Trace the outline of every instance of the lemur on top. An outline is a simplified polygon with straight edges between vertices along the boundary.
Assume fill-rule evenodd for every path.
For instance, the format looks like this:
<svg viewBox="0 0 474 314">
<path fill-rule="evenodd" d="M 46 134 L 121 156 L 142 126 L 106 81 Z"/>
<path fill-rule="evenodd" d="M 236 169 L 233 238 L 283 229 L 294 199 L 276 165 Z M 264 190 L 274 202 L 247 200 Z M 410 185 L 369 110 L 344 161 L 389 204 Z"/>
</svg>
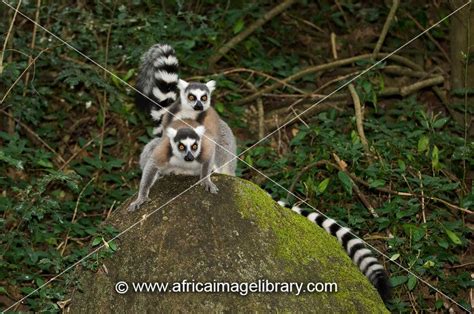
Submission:
<svg viewBox="0 0 474 314">
<path fill-rule="evenodd" d="M 227 162 L 215 172 L 231 175 L 235 175 L 237 161 L 234 157 L 236 153 L 236 147 L 235 138 L 230 128 L 219 116 L 211 106 L 211 94 L 215 90 L 216 82 L 212 80 L 206 83 L 188 82 L 178 78 L 178 63 L 174 49 L 170 45 L 156 44 L 149 49 L 143 56 L 136 86 L 139 91 L 150 98 L 149 100 L 138 92 L 136 96 L 136 103 L 138 107 L 147 110 L 155 122 L 154 133 L 157 137 L 146 145 L 140 157 L 140 165 L 143 169 L 151 153 L 160 141 L 164 129 L 176 119 L 192 119 L 203 125 L 207 131 L 205 136 L 209 136 L 217 145 L 216 149 L 220 156 L 224 156 Z M 222 147 L 230 147 L 229 151 L 224 151 Z M 179 97 L 176 96 L 179 89 Z"/>
</svg>

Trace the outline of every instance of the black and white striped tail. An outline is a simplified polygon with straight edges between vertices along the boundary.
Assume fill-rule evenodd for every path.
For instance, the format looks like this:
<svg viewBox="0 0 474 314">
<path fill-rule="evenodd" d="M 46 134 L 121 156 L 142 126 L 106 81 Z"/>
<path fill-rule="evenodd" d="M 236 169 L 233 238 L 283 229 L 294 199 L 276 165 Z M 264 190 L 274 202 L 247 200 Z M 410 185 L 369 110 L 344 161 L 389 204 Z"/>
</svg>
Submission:
<svg viewBox="0 0 474 314">
<path fill-rule="evenodd" d="M 166 111 L 165 108 L 172 104 L 177 99 L 178 93 L 177 85 L 178 81 L 178 62 L 175 51 L 171 46 L 164 44 L 155 44 L 142 56 L 140 69 L 138 74 L 136 86 L 140 93 L 136 92 L 135 103 L 138 108 L 150 114 L 155 123 L 153 134 L 160 138 L 163 130 L 161 124 L 163 115 Z"/>
<path fill-rule="evenodd" d="M 312 211 L 307 211 L 296 206 L 292 206 L 291 210 L 305 217 L 309 220 L 317 224 L 330 234 L 336 237 L 354 263 L 358 266 L 361 271 L 377 289 L 384 302 L 388 302 L 391 297 L 391 287 L 388 276 L 383 267 L 373 255 L 372 251 L 367 249 L 363 241 L 352 234 L 349 228 L 342 227 L 334 220 Z M 289 208 L 288 204 L 284 201 L 280 201 L 277 203 L 284 207 Z"/>
</svg>

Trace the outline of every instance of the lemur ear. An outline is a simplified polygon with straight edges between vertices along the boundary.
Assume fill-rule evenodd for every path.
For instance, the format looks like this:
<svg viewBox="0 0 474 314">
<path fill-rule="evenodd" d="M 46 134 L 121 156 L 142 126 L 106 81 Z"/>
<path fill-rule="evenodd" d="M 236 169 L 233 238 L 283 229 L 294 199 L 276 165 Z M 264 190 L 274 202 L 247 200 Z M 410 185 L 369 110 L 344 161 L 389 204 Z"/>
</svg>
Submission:
<svg viewBox="0 0 474 314">
<path fill-rule="evenodd" d="M 208 82 L 207 81 L 206 85 L 211 93 L 215 90 L 216 86 L 216 81 L 212 80 Z"/>
<path fill-rule="evenodd" d="M 176 136 L 177 132 L 177 130 L 172 128 L 168 128 L 166 129 L 166 133 L 168 137 L 168 138 L 172 139 Z"/>
<path fill-rule="evenodd" d="M 202 125 L 199 126 L 194 129 L 194 130 L 196 133 L 197 134 L 201 137 L 202 137 L 206 130 L 204 126 Z"/>
<path fill-rule="evenodd" d="M 179 89 L 184 91 L 187 87 L 188 87 L 189 83 L 181 79 L 179 79 L 178 83 L 178 87 Z"/>
</svg>

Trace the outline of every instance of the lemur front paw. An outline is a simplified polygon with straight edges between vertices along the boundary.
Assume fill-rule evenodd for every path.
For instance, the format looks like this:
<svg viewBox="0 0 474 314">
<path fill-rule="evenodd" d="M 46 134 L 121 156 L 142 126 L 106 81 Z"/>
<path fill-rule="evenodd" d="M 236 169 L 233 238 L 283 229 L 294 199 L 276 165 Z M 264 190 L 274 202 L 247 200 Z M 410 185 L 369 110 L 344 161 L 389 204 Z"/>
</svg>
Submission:
<svg viewBox="0 0 474 314">
<path fill-rule="evenodd" d="M 142 204 L 149 200 L 149 198 L 138 198 L 130 204 L 127 211 L 132 212 L 140 208 Z"/>
<path fill-rule="evenodd" d="M 209 181 L 206 181 L 200 184 L 205 187 L 205 190 L 213 194 L 216 194 L 219 190 L 215 184 Z"/>
</svg>

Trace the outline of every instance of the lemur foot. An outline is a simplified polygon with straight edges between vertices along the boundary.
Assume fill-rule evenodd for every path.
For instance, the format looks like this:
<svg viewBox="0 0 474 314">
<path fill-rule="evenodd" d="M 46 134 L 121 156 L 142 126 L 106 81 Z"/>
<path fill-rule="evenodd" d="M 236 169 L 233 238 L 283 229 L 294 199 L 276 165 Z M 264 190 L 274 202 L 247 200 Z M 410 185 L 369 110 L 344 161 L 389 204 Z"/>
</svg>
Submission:
<svg viewBox="0 0 474 314">
<path fill-rule="evenodd" d="M 149 198 L 138 198 L 130 204 L 127 211 L 132 212 L 140 208 L 143 203 L 150 200 Z"/>
<path fill-rule="evenodd" d="M 215 184 L 210 181 L 205 181 L 201 183 L 205 188 L 205 190 L 213 194 L 216 194 L 219 190 Z"/>
</svg>

